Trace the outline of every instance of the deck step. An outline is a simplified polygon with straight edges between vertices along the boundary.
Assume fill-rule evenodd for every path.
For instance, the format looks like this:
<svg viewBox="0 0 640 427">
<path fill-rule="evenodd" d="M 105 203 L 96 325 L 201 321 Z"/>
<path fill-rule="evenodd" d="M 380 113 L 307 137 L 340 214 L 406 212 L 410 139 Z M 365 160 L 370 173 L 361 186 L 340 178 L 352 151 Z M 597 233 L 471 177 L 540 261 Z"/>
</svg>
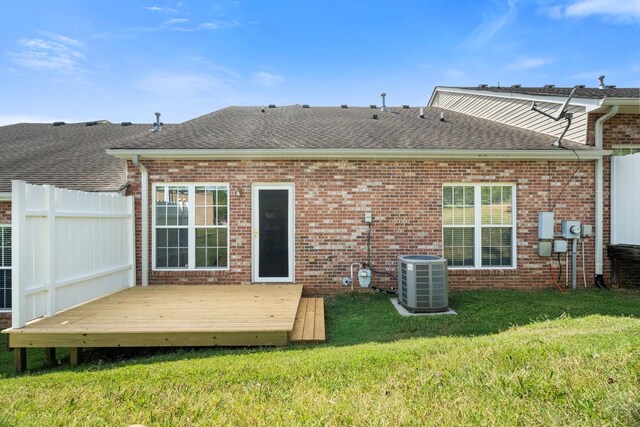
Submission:
<svg viewBox="0 0 640 427">
<path fill-rule="evenodd" d="M 325 329 L 324 306 L 324 302 L 323 298 L 302 298 L 301 297 L 290 338 L 290 342 L 321 342 L 325 341 Z"/>
</svg>

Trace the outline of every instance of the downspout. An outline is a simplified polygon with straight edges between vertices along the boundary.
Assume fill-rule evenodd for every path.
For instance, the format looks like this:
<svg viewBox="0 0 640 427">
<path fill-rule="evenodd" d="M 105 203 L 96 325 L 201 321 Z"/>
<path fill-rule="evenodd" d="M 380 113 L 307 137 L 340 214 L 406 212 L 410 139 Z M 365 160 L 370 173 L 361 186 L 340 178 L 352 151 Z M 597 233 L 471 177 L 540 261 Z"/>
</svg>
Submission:
<svg viewBox="0 0 640 427">
<path fill-rule="evenodd" d="M 603 197 L 603 159 L 602 156 L 595 160 L 595 250 L 595 268 L 596 282 L 603 283 L 603 221 L 603 208 L 604 204 Z M 619 105 L 612 105 L 608 113 L 598 119 L 595 124 L 595 148 L 599 150 L 603 149 L 603 124 L 617 113 L 619 109 Z"/>
<path fill-rule="evenodd" d="M 142 286 L 148 286 L 149 259 L 148 249 L 149 245 L 149 224 L 148 173 L 147 169 L 140 161 L 139 155 L 134 155 L 132 158 L 132 163 L 141 171 L 141 276 Z"/>
</svg>

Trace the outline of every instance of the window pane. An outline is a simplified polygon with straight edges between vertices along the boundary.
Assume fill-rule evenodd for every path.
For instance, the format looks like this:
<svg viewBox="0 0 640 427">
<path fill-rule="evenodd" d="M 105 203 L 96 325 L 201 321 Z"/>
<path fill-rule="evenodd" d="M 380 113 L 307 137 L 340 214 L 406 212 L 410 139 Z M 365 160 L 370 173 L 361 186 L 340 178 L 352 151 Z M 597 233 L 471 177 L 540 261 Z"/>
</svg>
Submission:
<svg viewBox="0 0 640 427">
<path fill-rule="evenodd" d="M 217 248 L 211 248 L 207 250 L 207 266 L 210 267 L 217 267 L 218 265 L 218 252 Z"/>
<path fill-rule="evenodd" d="M 167 229 L 162 228 L 158 228 L 157 230 L 156 228 L 156 247 L 167 247 Z"/>
<path fill-rule="evenodd" d="M 482 228 L 482 266 L 496 266 L 507 267 L 512 266 L 512 247 L 511 243 L 512 229 L 509 227 L 494 227 L 490 228 Z"/>
<path fill-rule="evenodd" d="M 218 266 L 221 267 L 227 267 L 228 263 L 227 258 L 228 258 L 227 251 L 229 251 L 225 248 L 222 248 L 218 250 Z"/>
<path fill-rule="evenodd" d="M 443 207 L 446 206 L 451 206 L 453 203 L 453 187 L 449 186 L 445 187 L 443 187 Z"/>
<path fill-rule="evenodd" d="M 167 266 L 167 252 L 166 248 L 157 248 L 156 251 L 156 267 L 159 268 L 166 268 Z"/>
<path fill-rule="evenodd" d="M 167 225 L 177 225 L 177 223 L 178 211 L 177 206 L 171 205 L 170 204 L 167 208 Z"/>
<path fill-rule="evenodd" d="M 198 228 L 195 230 L 196 234 L 196 247 L 201 248 L 206 247 L 207 243 L 207 229 Z"/>
<path fill-rule="evenodd" d="M 206 248 L 197 248 L 196 251 L 196 267 L 206 267 Z"/>
<path fill-rule="evenodd" d="M 217 218 L 216 225 L 226 225 L 227 223 L 227 208 L 225 207 L 219 207 L 217 210 L 218 216 L 217 214 Z"/>
<path fill-rule="evenodd" d="M 468 227 L 466 228 L 444 228 L 444 238 L 445 258 L 447 259 L 450 266 L 474 266 L 473 251 L 473 228 Z"/>
<path fill-rule="evenodd" d="M 452 225 L 454 224 L 453 219 L 453 213 L 454 211 L 452 206 L 443 206 L 443 224 L 446 225 Z"/>
</svg>

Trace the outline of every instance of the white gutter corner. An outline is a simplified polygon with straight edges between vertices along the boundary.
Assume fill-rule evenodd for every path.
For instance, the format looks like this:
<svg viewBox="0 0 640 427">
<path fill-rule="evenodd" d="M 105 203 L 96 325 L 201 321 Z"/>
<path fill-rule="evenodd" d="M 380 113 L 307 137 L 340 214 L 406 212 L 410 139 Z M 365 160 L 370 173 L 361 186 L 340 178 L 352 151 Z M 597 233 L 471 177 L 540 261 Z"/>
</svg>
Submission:
<svg viewBox="0 0 640 427">
<path fill-rule="evenodd" d="M 603 193 L 603 160 L 601 156 L 595 163 L 595 270 L 596 278 L 603 275 L 603 242 L 604 238 L 603 229 L 603 212 L 604 208 Z M 619 105 L 612 105 L 608 113 L 598 119 L 595 124 L 595 149 L 602 150 L 603 145 L 603 126 L 605 122 L 619 112 Z"/>
<path fill-rule="evenodd" d="M 138 167 L 141 173 L 141 276 L 142 286 L 148 286 L 149 261 L 149 213 L 148 176 L 148 170 L 140 161 L 139 155 L 133 155 L 131 159 L 133 164 Z"/>
</svg>

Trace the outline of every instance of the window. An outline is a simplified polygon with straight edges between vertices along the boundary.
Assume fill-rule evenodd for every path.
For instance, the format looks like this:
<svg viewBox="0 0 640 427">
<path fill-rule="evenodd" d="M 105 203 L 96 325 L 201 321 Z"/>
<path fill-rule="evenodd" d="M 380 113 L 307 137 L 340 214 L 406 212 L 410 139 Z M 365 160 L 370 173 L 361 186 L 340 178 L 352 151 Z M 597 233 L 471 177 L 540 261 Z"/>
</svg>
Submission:
<svg viewBox="0 0 640 427">
<path fill-rule="evenodd" d="M 624 156 L 633 154 L 638 153 L 640 153 L 640 145 L 634 145 L 614 145 L 612 148 L 612 156 Z"/>
<path fill-rule="evenodd" d="M 450 267 L 469 268 L 507 268 L 515 266 L 515 231 L 514 226 L 515 198 L 513 185 L 493 184 L 456 184 L 443 186 L 443 241 L 444 255 Z"/>
<path fill-rule="evenodd" d="M 228 184 L 155 184 L 154 189 L 155 200 L 154 207 L 154 270 L 166 270 L 227 269 L 228 265 L 229 230 L 228 221 Z"/>
<path fill-rule="evenodd" d="M 11 292 L 12 284 L 12 279 L 11 264 L 12 266 L 11 241 L 12 231 L 10 225 L 0 225 L 0 310 L 11 310 L 12 296 Z"/>
</svg>

